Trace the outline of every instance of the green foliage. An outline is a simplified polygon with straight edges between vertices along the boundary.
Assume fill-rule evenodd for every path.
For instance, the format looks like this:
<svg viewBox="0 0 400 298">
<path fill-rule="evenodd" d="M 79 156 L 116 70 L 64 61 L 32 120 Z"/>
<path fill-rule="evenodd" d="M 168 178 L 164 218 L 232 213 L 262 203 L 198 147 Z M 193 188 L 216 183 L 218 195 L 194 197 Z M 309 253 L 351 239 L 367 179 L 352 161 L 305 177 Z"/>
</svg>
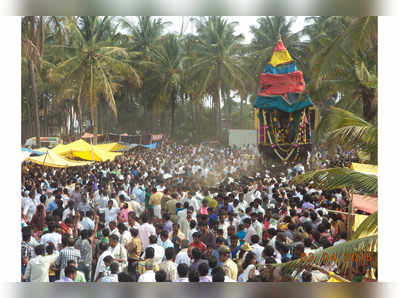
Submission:
<svg viewBox="0 0 400 298">
<path fill-rule="evenodd" d="M 22 18 L 22 99 L 23 133 L 24 138 L 32 136 L 33 111 L 28 66 L 28 61 L 34 61 L 38 99 L 38 107 L 44 134 L 48 133 L 48 126 L 57 127 L 64 134 L 67 123 L 72 117 L 77 117 L 80 125 L 87 119 L 95 120 L 97 128 L 111 132 L 119 131 L 134 134 L 137 130 L 174 135 L 177 141 L 199 142 L 206 139 L 223 138 L 222 120 L 226 119 L 231 128 L 253 128 L 252 106 L 258 91 L 259 76 L 272 53 L 279 34 L 304 75 L 309 94 L 321 111 L 322 119 L 326 118 L 332 105 L 351 112 L 372 124 L 376 123 L 377 87 L 377 22 L 375 17 L 308 17 L 305 28 L 297 33 L 292 30 L 296 17 L 259 17 L 250 28 L 251 40 L 250 44 L 244 44 L 244 36 L 236 32 L 237 24 L 224 17 L 195 17 L 187 19 L 196 29 L 195 33 L 169 33 L 165 30 L 171 25 L 160 18 L 147 16 L 131 17 L 26 17 Z M 374 128 L 361 125 L 351 130 L 344 127 L 328 135 L 344 143 L 348 139 L 364 140 L 359 150 L 370 152 L 372 143 L 364 138 Z M 328 133 L 321 130 L 321 140 L 327 139 Z"/>
</svg>

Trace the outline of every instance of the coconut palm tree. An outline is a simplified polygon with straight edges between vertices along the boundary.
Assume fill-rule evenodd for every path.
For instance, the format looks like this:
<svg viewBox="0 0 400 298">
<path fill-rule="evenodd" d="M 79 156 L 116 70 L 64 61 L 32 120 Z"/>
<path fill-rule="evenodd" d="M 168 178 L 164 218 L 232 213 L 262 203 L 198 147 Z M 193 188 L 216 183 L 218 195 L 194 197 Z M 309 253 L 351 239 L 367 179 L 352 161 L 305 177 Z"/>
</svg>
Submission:
<svg viewBox="0 0 400 298">
<path fill-rule="evenodd" d="M 183 51 L 177 36 L 173 34 L 168 34 L 163 40 L 160 46 L 155 47 L 151 51 L 151 59 L 149 64 L 150 68 L 155 74 L 152 78 L 160 84 L 159 101 L 162 102 L 169 102 L 171 109 L 170 137 L 174 138 L 175 134 L 175 116 L 177 97 L 180 92 L 183 68 L 182 67 Z"/>
<path fill-rule="evenodd" d="M 334 90 L 336 100 L 339 93 L 341 98 L 340 103 L 344 108 L 349 109 L 349 107 L 355 108 L 357 101 L 361 101 L 361 112 L 365 120 L 371 122 L 376 120 L 377 110 L 377 17 L 345 17 L 340 19 L 337 17 L 326 17 L 322 19 L 317 19 L 316 23 L 309 26 L 322 29 L 313 31 L 309 28 L 306 29 L 312 40 L 312 49 L 314 54 L 310 62 L 312 66 L 312 80 L 316 88 L 323 86 L 330 86 Z M 336 31 L 332 31 L 332 27 L 336 27 Z M 330 26 L 330 24 L 335 24 L 335 26 Z"/>
<path fill-rule="evenodd" d="M 114 96 L 114 92 L 118 87 L 118 80 L 122 78 L 129 78 L 132 84 L 140 86 L 141 82 L 140 78 L 136 71 L 126 61 L 128 54 L 125 49 L 111 45 L 108 34 L 112 24 L 112 18 L 106 17 L 72 17 L 68 19 L 67 26 L 73 37 L 70 43 L 66 47 L 72 55 L 67 60 L 57 65 L 50 74 L 52 78 L 59 81 L 68 82 L 76 88 L 77 92 L 77 101 L 81 114 L 83 103 L 89 106 L 91 117 L 93 124 L 94 144 L 97 144 L 98 122 L 97 107 L 99 100 L 99 96 L 103 96 L 105 101 L 111 110 L 113 115 L 117 118 L 117 113 Z"/>
<path fill-rule="evenodd" d="M 214 111 L 213 124 L 215 127 L 216 137 L 221 137 L 221 90 L 223 85 L 235 86 L 244 90 L 245 81 L 248 76 L 246 72 L 240 63 L 240 58 L 239 54 L 243 37 L 242 35 L 235 35 L 234 30 L 237 23 L 228 21 L 222 17 L 218 16 L 199 18 L 194 19 L 197 29 L 196 49 L 198 61 L 193 65 L 192 70 L 197 78 L 201 82 L 202 90 L 212 95 Z"/>
<path fill-rule="evenodd" d="M 160 103 L 157 103 L 160 87 L 157 81 L 153 79 L 156 75 L 148 66 L 149 66 L 148 62 L 151 62 L 153 58 L 152 51 L 161 44 L 166 29 L 170 24 L 170 22 L 164 22 L 161 18 L 157 18 L 149 16 L 139 16 L 134 19 L 129 19 L 126 17 L 120 19 L 121 26 L 127 33 L 127 37 L 128 39 L 125 45 L 128 50 L 128 53 L 140 53 L 140 60 L 134 59 L 131 60 L 131 65 L 139 72 L 141 77 L 143 80 L 143 87 L 137 91 L 137 96 L 144 109 L 144 126 L 146 129 L 153 130 L 155 121 L 154 122 L 155 107 L 161 107 Z"/>
<path fill-rule="evenodd" d="M 44 47 L 45 38 L 44 27 L 44 21 L 43 16 L 38 17 L 32 16 L 22 17 L 22 56 L 28 59 L 29 79 L 31 87 L 34 119 L 35 124 L 36 146 L 40 148 L 40 123 L 39 118 L 38 97 L 37 92 L 35 68 L 40 68 L 42 64 L 42 58 Z"/>
</svg>

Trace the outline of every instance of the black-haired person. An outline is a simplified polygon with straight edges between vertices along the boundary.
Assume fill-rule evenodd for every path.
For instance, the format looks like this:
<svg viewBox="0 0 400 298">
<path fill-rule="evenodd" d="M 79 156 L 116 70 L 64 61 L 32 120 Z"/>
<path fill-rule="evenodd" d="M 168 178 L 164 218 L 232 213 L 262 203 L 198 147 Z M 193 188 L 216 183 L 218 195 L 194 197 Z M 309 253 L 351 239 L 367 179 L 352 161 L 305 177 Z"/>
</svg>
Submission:
<svg viewBox="0 0 400 298">
<path fill-rule="evenodd" d="M 209 271 L 209 265 L 206 263 L 202 263 L 198 266 L 199 278 L 199 282 L 212 282 L 212 277 L 208 275 Z"/>
<path fill-rule="evenodd" d="M 167 280 L 174 281 L 177 277 L 177 266 L 174 261 L 175 259 L 175 249 L 171 247 L 169 247 L 165 249 L 165 258 L 166 260 L 159 265 L 160 270 L 162 270 L 166 272 L 167 276 Z"/>
<path fill-rule="evenodd" d="M 78 249 L 74 248 L 75 241 L 74 240 L 71 236 L 66 236 L 68 237 L 63 238 L 63 243 L 64 247 L 60 252 L 60 254 L 54 264 L 60 272 L 60 276 L 61 280 L 65 275 L 64 274 L 64 270 L 67 266 L 67 262 L 70 260 L 75 260 L 77 264 L 78 263 L 79 263 L 81 256 L 80 252 Z"/>
<path fill-rule="evenodd" d="M 77 274 L 77 270 L 76 268 L 72 266 L 69 266 L 65 268 L 65 277 L 64 277 L 59 280 L 55 281 L 56 282 L 74 282 L 75 279 Z"/>
<path fill-rule="evenodd" d="M 49 270 L 52 263 L 56 260 L 57 256 L 55 255 L 45 256 L 45 249 L 43 245 L 39 245 L 35 247 L 35 257 L 31 258 L 28 263 L 23 277 L 23 281 L 38 282 L 49 282 Z"/>
<path fill-rule="evenodd" d="M 167 273 L 164 271 L 160 269 L 159 271 L 155 272 L 155 281 L 158 282 L 166 282 L 170 281 L 167 277 Z"/>
<path fill-rule="evenodd" d="M 101 278 L 100 281 L 101 282 L 119 282 L 118 275 L 120 267 L 120 265 L 116 262 L 112 262 L 110 266 L 109 265 L 110 273 L 110 274 Z"/>
<path fill-rule="evenodd" d="M 225 246 L 221 246 L 219 249 L 219 258 L 222 263 L 222 267 L 226 275 L 230 277 L 232 279 L 236 281 L 237 280 L 238 272 L 238 267 L 236 263 L 234 263 L 230 257 L 231 253 L 229 247 Z"/>
<path fill-rule="evenodd" d="M 177 266 L 177 269 L 178 277 L 175 281 L 174 279 L 173 282 L 189 282 L 188 278 L 189 266 L 187 264 L 183 263 L 182 263 Z"/>
<path fill-rule="evenodd" d="M 84 273 L 78 270 L 77 263 L 73 260 L 71 260 L 67 262 L 67 267 L 72 266 L 76 268 L 77 269 L 76 274 L 76 279 L 75 277 L 74 282 L 78 282 L 82 283 L 87 282 L 86 278 Z"/>
<path fill-rule="evenodd" d="M 119 237 L 114 234 L 110 236 L 110 238 L 109 249 L 114 260 L 119 263 L 121 272 L 125 271 L 128 265 L 127 256 L 127 252 L 125 248 L 119 242 Z"/>
<path fill-rule="evenodd" d="M 155 252 L 153 247 L 149 247 L 145 249 L 144 255 L 144 259 L 143 261 L 139 261 L 137 267 L 136 271 L 139 276 L 145 273 L 147 269 L 146 264 L 148 263 L 152 263 L 151 270 L 156 271 L 160 270 L 159 269 L 159 265 L 155 263 L 154 258 L 154 256 Z"/>
<path fill-rule="evenodd" d="M 101 277 L 105 276 L 107 271 L 107 267 L 104 261 L 104 260 L 107 256 L 111 256 L 111 253 L 108 248 L 109 248 L 109 244 L 103 241 L 99 243 L 99 258 L 98 258 L 94 276 L 93 281 L 97 282 Z"/>
</svg>

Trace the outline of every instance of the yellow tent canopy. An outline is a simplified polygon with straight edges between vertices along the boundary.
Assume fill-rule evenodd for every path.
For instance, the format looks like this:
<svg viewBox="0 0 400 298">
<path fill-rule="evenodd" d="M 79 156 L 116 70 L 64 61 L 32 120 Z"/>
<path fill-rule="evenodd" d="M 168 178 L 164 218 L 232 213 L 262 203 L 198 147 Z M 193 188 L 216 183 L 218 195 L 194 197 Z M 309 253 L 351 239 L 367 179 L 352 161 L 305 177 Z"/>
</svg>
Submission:
<svg viewBox="0 0 400 298">
<path fill-rule="evenodd" d="M 72 156 L 78 157 L 85 160 L 95 161 L 99 161 L 101 162 L 109 160 L 113 160 L 116 156 L 122 154 L 120 153 L 108 152 L 101 148 L 111 149 L 118 148 L 119 143 L 114 143 L 111 147 L 111 144 L 97 145 L 93 146 L 81 139 L 66 145 L 61 144 L 52 149 L 53 152 L 64 156 L 74 157 Z M 102 147 L 97 147 L 101 145 Z"/>
<path fill-rule="evenodd" d="M 99 144 L 94 146 L 95 149 L 99 149 L 108 152 L 117 151 L 122 149 L 123 147 L 122 145 L 116 142 L 112 143 L 104 144 Z"/>
<path fill-rule="evenodd" d="M 352 163 L 350 167 L 350 169 L 353 169 L 354 171 L 366 174 L 375 175 L 377 176 L 378 174 L 378 167 L 377 165 L 365 164 L 356 163 Z"/>
<path fill-rule="evenodd" d="M 62 168 L 80 166 L 88 165 L 92 163 L 93 162 L 83 161 L 77 161 L 68 159 L 61 156 L 55 153 L 48 149 L 47 153 L 36 157 L 30 157 L 26 160 L 36 163 L 36 164 L 51 167 Z"/>
</svg>

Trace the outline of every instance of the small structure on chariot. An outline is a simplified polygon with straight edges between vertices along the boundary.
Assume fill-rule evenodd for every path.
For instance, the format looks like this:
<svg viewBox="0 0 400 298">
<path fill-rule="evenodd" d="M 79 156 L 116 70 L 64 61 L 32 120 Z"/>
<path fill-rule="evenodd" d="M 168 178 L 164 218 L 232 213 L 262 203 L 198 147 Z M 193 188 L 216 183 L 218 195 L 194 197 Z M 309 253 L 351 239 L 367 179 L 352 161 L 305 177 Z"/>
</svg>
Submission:
<svg viewBox="0 0 400 298">
<path fill-rule="evenodd" d="M 298 70 L 296 64 L 279 36 L 277 44 L 275 46 L 273 54 L 269 62 L 260 76 L 260 87 L 259 92 L 254 104 L 255 125 L 257 132 L 257 137 L 258 149 L 264 161 L 268 164 L 283 164 L 290 163 L 305 162 L 307 158 L 307 152 L 312 152 L 312 131 L 316 124 L 316 110 L 309 95 L 305 91 L 305 84 L 302 71 Z"/>
</svg>

